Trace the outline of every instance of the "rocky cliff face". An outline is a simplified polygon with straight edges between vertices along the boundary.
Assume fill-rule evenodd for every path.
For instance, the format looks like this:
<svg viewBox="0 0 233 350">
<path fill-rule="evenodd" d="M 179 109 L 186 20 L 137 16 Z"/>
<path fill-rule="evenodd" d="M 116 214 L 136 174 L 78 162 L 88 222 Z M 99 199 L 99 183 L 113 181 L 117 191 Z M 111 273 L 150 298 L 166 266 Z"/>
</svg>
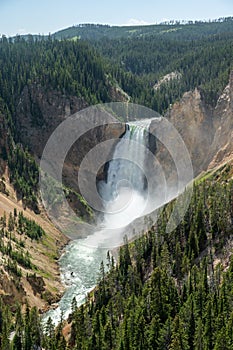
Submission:
<svg viewBox="0 0 233 350">
<path fill-rule="evenodd" d="M 69 116 L 89 106 L 84 99 L 73 96 L 67 96 L 58 91 L 50 90 L 48 91 L 39 84 L 34 83 L 24 88 L 20 97 L 16 110 L 16 120 L 17 128 L 20 132 L 19 137 L 19 141 L 26 145 L 32 153 L 38 157 L 40 157 L 43 151 L 45 145 L 48 139 L 57 126 Z M 122 130 L 118 131 L 118 127 L 109 127 L 101 133 L 100 131 L 94 132 L 86 138 L 88 144 L 87 138 L 91 143 L 94 138 L 97 142 L 104 135 L 108 134 L 107 138 L 117 137 L 121 134 Z M 128 99 L 122 91 L 122 93 L 111 86 L 111 91 L 114 102 L 115 97 L 117 101 L 124 101 Z M 78 154 L 82 159 L 82 149 L 79 149 Z"/>
<path fill-rule="evenodd" d="M 216 166 L 220 163 L 229 160 L 233 158 L 233 72 L 231 72 L 229 83 L 222 94 L 219 99 L 216 107 L 213 113 L 214 115 L 214 124 L 215 134 L 210 149 L 208 153 L 208 159 L 209 163 L 208 168 L 212 168 Z"/>
<path fill-rule="evenodd" d="M 195 91 L 185 93 L 180 101 L 175 103 L 166 114 L 169 121 L 173 124 L 180 134 L 189 152 L 193 165 L 194 177 L 204 170 L 217 166 L 233 157 L 233 73 L 231 73 L 229 83 L 220 97 L 215 108 L 211 108 L 204 103 L 199 90 L 195 89 Z M 171 174 L 171 179 L 175 171 L 175 166 L 164 146 L 157 142 L 157 155 L 160 161 L 165 165 L 167 172 Z M 154 121 L 150 127 L 151 131 L 155 129 L 158 122 Z"/>
<path fill-rule="evenodd" d="M 26 145 L 32 153 L 38 157 L 40 157 L 47 141 L 51 134 L 55 129 L 64 119 L 82 109 L 87 107 L 87 103 L 82 99 L 72 96 L 67 96 L 58 91 L 46 91 L 41 85 L 34 83 L 24 88 L 21 94 L 16 110 L 16 124 L 17 128 L 20 132 L 19 137 L 19 141 Z"/>
<path fill-rule="evenodd" d="M 63 122 L 66 118 L 87 107 L 87 103 L 82 99 L 72 96 L 66 96 L 57 91 L 47 91 L 40 85 L 34 84 L 25 87 L 21 95 L 16 111 L 17 128 L 20 132 L 18 136 L 20 142 L 29 149 L 29 150 L 36 158 L 39 161 L 47 141 L 58 125 Z M 98 144 L 109 139 L 118 139 L 125 131 L 125 125 L 122 123 L 108 124 L 92 129 L 80 138 L 71 148 L 67 155 L 63 170 L 63 179 L 66 186 L 72 188 L 74 191 L 79 192 L 78 181 L 78 175 L 79 167 L 86 154 Z M 70 200 L 72 207 L 77 210 L 81 216 L 85 218 L 85 212 L 86 208 L 77 200 L 72 196 Z M 104 167 L 100 167 L 98 174 L 100 178 L 104 176 Z M 114 95 L 119 101 L 120 97 L 120 91 L 117 90 Z M 93 172 L 92 164 L 89 164 L 88 172 Z M 110 157 L 114 149 L 108 149 Z M 127 97 L 122 93 L 121 98 L 123 100 Z M 106 121 L 108 120 L 106 115 Z"/>
</svg>

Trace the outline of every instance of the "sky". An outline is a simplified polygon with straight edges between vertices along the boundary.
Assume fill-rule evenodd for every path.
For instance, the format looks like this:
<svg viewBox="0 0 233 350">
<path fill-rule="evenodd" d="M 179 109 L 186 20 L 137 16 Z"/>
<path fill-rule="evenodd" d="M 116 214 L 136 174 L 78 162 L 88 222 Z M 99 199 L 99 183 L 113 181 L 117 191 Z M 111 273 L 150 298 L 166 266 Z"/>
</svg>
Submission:
<svg viewBox="0 0 233 350">
<path fill-rule="evenodd" d="M 117 0 L 113 1 L 109 0 L 35 0 L 0 0 L 0 35 L 4 34 L 8 36 L 30 33 L 35 34 L 47 34 L 74 25 L 82 23 L 94 23 L 116 25 L 134 25 L 159 23 L 168 20 L 206 20 L 219 18 L 233 16 L 233 0 L 140 0 Z"/>
</svg>

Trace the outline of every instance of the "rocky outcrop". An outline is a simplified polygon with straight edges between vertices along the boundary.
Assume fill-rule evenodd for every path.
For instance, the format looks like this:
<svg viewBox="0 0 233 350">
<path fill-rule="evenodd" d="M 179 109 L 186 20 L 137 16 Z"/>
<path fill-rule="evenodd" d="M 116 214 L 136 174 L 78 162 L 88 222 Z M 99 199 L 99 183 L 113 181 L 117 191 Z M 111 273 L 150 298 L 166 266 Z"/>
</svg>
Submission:
<svg viewBox="0 0 233 350">
<path fill-rule="evenodd" d="M 2 299 L 5 304 L 11 305 L 16 301 L 21 301 L 22 303 L 26 303 L 26 293 L 21 282 L 19 282 L 16 286 L 15 280 L 11 277 L 3 270 L 1 270 L 0 279 L 0 294 Z"/>
<path fill-rule="evenodd" d="M 182 74 L 176 71 L 174 72 L 172 72 L 166 75 L 159 80 L 153 87 L 155 91 L 160 89 L 161 85 L 166 84 L 174 80 L 180 80 L 182 78 Z"/>
</svg>

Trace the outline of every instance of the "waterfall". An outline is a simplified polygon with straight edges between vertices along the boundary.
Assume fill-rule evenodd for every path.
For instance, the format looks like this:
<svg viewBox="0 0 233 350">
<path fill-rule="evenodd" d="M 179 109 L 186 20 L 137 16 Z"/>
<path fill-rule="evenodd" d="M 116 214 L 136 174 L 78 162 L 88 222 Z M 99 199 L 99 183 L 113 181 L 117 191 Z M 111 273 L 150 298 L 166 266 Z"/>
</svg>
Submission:
<svg viewBox="0 0 233 350">
<path fill-rule="evenodd" d="M 141 194 L 145 191 L 146 185 L 146 181 L 144 173 L 145 157 L 145 151 L 143 146 L 147 145 L 148 134 L 146 128 L 135 122 L 134 124 L 130 123 L 126 124 L 126 131 L 120 142 L 116 146 L 114 151 L 113 158 L 110 162 L 108 168 L 106 185 L 104 189 L 102 189 L 101 195 L 109 200 L 114 199 L 122 188 L 126 188 L 128 187 Z"/>
<path fill-rule="evenodd" d="M 148 131 L 151 120 L 144 120 L 142 121 L 131 122 L 126 125 L 126 131 L 115 147 L 112 160 L 110 161 L 107 172 L 107 179 L 99 184 L 99 190 L 100 194 L 106 202 L 105 207 L 105 213 L 101 224 L 102 228 L 86 238 L 73 241 L 66 247 L 66 251 L 60 259 L 62 278 L 65 284 L 69 287 L 60 301 L 58 307 L 54 310 L 50 310 L 44 317 L 44 323 L 51 317 L 54 323 L 58 324 L 62 311 L 65 318 L 69 315 L 72 301 L 74 296 L 79 306 L 84 302 L 86 294 L 95 287 L 99 272 L 99 266 L 101 261 L 105 261 L 108 249 L 121 244 L 126 233 L 129 237 L 130 229 L 125 228 L 143 213 L 146 205 L 146 197 L 148 190 L 148 185 L 146 179 L 144 166 L 147 159 L 146 147 L 148 146 Z"/>
<path fill-rule="evenodd" d="M 86 239 L 86 244 L 92 246 L 113 247 L 122 244 L 125 233 L 124 228 L 140 216 L 144 215 L 147 202 L 148 189 L 147 186 L 147 179 L 145 175 L 145 168 L 146 156 L 148 151 L 147 147 L 148 143 L 148 131 L 151 120 L 142 120 L 126 124 L 126 132 L 115 147 L 112 160 L 108 164 L 107 176 L 106 181 L 99 182 L 99 191 L 104 203 L 104 216 L 101 223 L 102 229 Z"/>
</svg>

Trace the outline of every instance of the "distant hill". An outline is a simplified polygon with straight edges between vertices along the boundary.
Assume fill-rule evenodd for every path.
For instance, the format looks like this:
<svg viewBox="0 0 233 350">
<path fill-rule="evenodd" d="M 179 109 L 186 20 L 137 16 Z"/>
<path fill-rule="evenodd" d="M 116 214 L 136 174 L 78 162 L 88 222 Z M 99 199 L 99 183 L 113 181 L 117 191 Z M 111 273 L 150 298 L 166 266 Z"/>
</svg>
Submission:
<svg viewBox="0 0 233 350">
<path fill-rule="evenodd" d="M 167 22 L 160 24 L 141 26 L 113 26 L 97 24 L 81 24 L 64 29 L 52 34 L 52 37 L 59 39 L 70 39 L 79 38 L 85 40 L 100 40 L 104 38 L 112 39 L 127 38 L 132 38 L 148 36 L 164 36 L 174 38 L 181 40 L 195 40 L 213 35 L 217 35 L 225 33 L 233 33 L 233 17 L 229 17 L 227 18 L 220 18 L 210 22 L 194 21 L 189 21 L 188 23 L 176 21 Z"/>
</svg>

